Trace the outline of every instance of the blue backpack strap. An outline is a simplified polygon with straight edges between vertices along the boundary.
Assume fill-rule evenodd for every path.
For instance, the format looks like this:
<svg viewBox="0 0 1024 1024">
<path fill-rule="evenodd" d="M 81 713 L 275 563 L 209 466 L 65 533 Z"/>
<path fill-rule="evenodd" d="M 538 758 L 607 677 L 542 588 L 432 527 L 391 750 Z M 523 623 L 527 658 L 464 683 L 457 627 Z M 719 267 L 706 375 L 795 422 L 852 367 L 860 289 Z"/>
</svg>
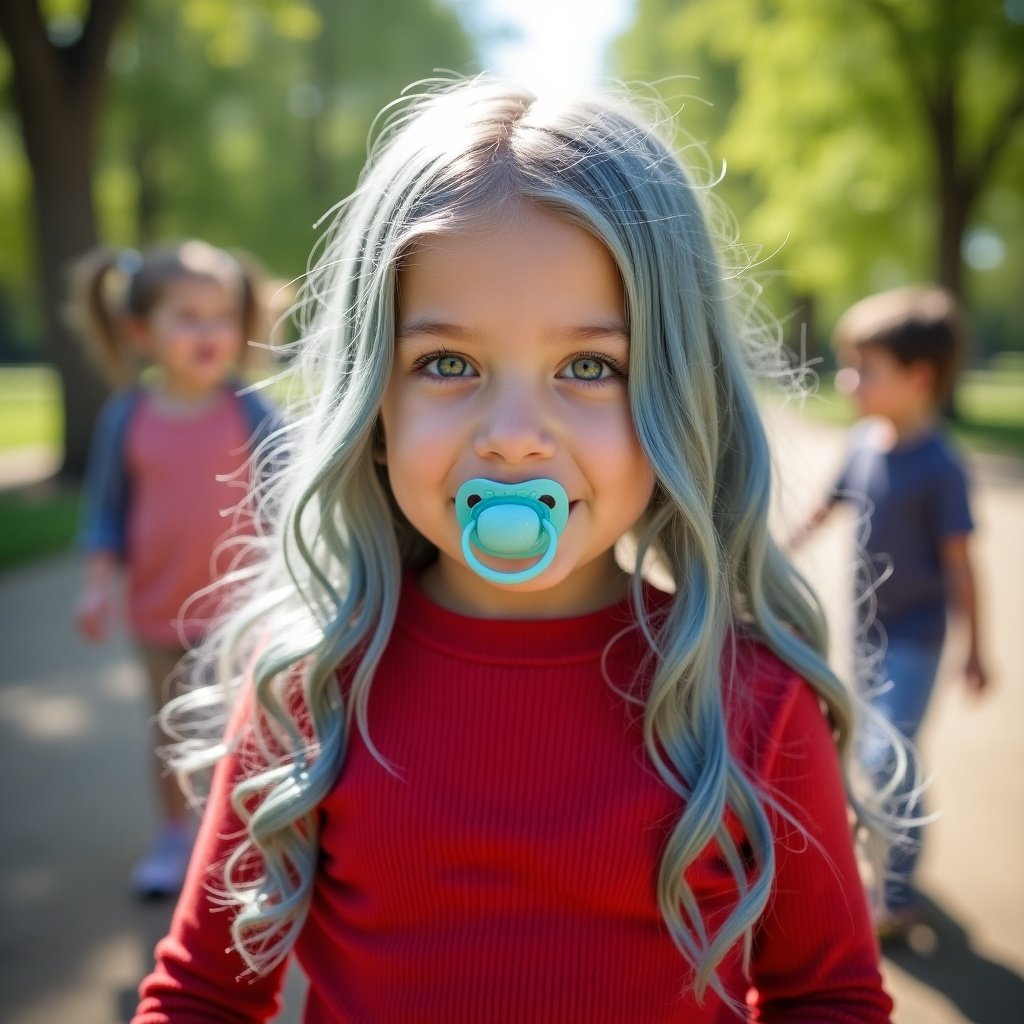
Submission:
<svg viewBox="0 0 1024 1024">
<path fill-rule="evenodd" d="M 260 485 L 266 485 L 282 467 L 286 459 L 286 436 L 283 429 L 288 423 L 280 410 L 264 398 L 257 390 L 245 390 L 244 382 L 236 381 L 233 385 L 234 393 L 241 406 L 250 433 L 249 440 L 250 456 L 258 452 L 253 468 L 257 472 Z M 262 447 L 270 438 L 269 443 Z"/>
<path fill-rule="evenodd" d="M 125 444 L 128 424 L 143 394 L 139 387 L 112 396 L 101 409 L 91 440 L 83 492 L 82 509 L 77 546 L 86 553 L 109 552 L 123 558 L 126 548 L 126 520 L 129 497 L 129 485 L 125 456 Z"/>
</svg>

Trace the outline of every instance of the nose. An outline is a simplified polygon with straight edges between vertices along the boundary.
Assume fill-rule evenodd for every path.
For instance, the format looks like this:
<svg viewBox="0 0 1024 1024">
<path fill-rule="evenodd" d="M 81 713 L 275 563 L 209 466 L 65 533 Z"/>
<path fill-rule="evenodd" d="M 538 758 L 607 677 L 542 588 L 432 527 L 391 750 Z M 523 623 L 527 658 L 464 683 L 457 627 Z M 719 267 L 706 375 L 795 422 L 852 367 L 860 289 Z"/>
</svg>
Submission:
<svg viewBox="0 0 1024 1024">
<path fill-rule="evenodd" d="M 556 444 L 543 396 L 536 395 L 527 384 L 513 385 L 493 387 L 482 398 L 479 422 L 474 441 L 474 452 L 480 458 L 514 465 L 536 459 L 549 459 L 555 454 Z"/>
<path fill-rule="evenodd" d="M 233 329 L 233 325 L 229 319 L 225 317 L 208 317 L 198 321 L 198 333 L 205 337 L 216 337 L 224 334 Z"/>
</svg>

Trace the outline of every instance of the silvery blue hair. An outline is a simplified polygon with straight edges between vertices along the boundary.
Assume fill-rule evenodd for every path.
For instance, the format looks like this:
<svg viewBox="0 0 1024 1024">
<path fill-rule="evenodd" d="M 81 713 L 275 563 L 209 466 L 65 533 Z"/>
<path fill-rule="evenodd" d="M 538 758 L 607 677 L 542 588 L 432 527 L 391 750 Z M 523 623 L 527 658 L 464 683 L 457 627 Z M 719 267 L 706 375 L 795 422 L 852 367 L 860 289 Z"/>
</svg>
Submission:
<svg viewBox="0 0 1024 1024">
<path fill-rule="evenodd" d="M 368 689 L 392 628 L 403 569 L 428 562 L 434 552 L 401 516 L 374 455 L 377 416 L 391 368 L 397 276 L 403 256 L 417 240 L 518 203 L 533 203 L 587 230 L 607 247 L 622 277 L 631 339 L 630 399 L 637 434 L 657 477 L 656 497 L 636 531 L 635 605 L 642 609 L 640 565 L 654 558 L 671 577 L 677 593 L 664 622 L 642 624 L 658 656 L 644 707 L 645 746 L 658 773 L 686 804 L 664 847 L 657 896 L 671 937 L 694 970 L 695 991 L 721 990 L 715 967 L 738 941 L 746 944 L 769 899 L 774 873 L 773 837 L 766 808 L 771 802 L 744 773 L 727 741 L 722 654 L 737 633 L 752 633 L 811 683 L 826 706 L 844 765 L 849 766 L 855 700 L 829 668 L 825 619 L 812 591 L 771 540 L 767 525 L 771 475 L 768 445 L 749 381 L 749 367 L 773 347 L 737 327 L 725 288 L 731 278 L 707 230 L 707 189 L 696 184 L 662 140 L 619 102 L 600 99 L 548 103 L 512 86 L 488 80 L 446 85 L 397 105 L 386 114 L 357 192 L 341 206 L 306 288 L 296 367 L 312 400 L 293 430 L 292 456 L 271 499 L 276 522 L 242 604 L 215 636 L 217 682 L 178 699 L 173 715 L 232 702 L 244 676 L 251 678 L 262 748 L 260 768 L 236 785 L 234 800 L 248 833 L 225 869 L 226 894 L 239 909 L 233 928 L 237 946 L 253 970 L 268 970 L 286 955 L 304 921 L 312 889 L 317 847 L 315 809 L 337 780 L 352 727 L 366 738 Z M 709 934 L 685 877 L 686 867 L 715 840 L 739 887 L 737 903 L 724 923 Z M 208 766 L 226 753 L 231 743 L 190 740 L 179 745 L 177 766 L 186 771 Z M 850 786 L 850 799 L 861 823 L 873 829 L 884 819 L 873 803 L 859 799 Z M 749 848 L 742 854 L 723 823 L 727 808 L 740 820 Z M 344 696 L 335 683 L 336 667 L 352 665 L 352 684 Z M 239 869 L 255 855 L 263 867 L 257 879 Z M 301 717 L 291 704 L 288 682 L 301 687 Z"/>
</svg>

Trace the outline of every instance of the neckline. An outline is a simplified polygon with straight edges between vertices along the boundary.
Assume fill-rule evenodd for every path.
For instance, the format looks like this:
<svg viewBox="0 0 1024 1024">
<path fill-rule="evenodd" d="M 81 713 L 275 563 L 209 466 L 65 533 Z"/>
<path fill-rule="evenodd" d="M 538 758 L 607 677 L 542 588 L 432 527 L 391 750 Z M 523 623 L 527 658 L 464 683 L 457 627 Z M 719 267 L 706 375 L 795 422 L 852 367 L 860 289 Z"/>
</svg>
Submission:
<svg viewBox="0 0 1024 1024">
<path fill-rule="evenodd" d="M 605 608 L 578 616 L 542 619 L 509 619 L 477 618 L 452 611 L 434 603 L 422 590 L 414 573 L 406 572 L 395 624 L 422 643 L 460 660 L 515 665 L 561 664 L 599 659 L 618 634 L 636 633 L 632 597 L 628 596 Z M 645 582 L 643 593 L 648 613 L 671 600 L 671 596 Z"/>
<path fill-rule="evenodd" d="M 183 425 L 197 423 L 219 412 L 231 395 L 229 386 L 221 385 L 206 401 L 191 408 L 175 406 L 166 402 L 164 398 L 154 389 L 144 387 L 142 390 L 150 409 L 159 416 L 168 421 Z"/>
<path fill-rule="evenodd" d="M 904 440 L 898 440 L 885 454 L 899 456 L 918 452 L 936 442 L 938 438 L 938 432 L 933 428 L 922 434 L 917 434 Z"/>
</svg>

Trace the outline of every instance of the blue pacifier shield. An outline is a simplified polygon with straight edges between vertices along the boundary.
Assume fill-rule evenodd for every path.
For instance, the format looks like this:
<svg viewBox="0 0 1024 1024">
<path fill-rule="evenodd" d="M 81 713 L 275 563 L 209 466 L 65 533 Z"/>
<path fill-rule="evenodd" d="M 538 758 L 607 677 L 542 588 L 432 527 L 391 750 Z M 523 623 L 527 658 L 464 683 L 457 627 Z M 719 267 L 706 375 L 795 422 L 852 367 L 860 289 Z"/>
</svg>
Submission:
<svg viewBox="0 0 1024 1024">
<path fill-rule="evenodd" d="M 568 497 L 560 484 L 550 479 L 540 478 L 515 484 L 505 484 L 483 478 L 474 478 L 463 484 L 456 494 L 456 515 L 463 529 L 462 550 L 468 564 L 477 574 L 491 582 L 506 584 L 524 582 L 542 573 L 555 557 L 559 537 L 568 520 Z M 483 565 L 476 556 L 474 549 L 495 558 L 520 559 L 540 556 L 535 564 L 518 572 L 502 572 Z"/>
</svg>

